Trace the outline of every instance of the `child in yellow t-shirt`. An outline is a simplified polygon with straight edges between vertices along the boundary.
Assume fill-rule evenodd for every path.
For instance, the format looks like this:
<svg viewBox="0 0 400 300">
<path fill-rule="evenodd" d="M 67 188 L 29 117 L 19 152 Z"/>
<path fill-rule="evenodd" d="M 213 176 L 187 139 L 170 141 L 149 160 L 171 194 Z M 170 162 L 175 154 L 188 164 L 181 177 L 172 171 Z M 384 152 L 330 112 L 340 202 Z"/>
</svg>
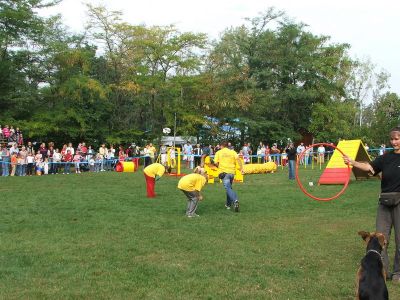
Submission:
<svg viewBox="0 0 400 300">
<path fill-rule="evenodd" d="M 202 201 L 203 197 L 200 192 L 204 186 L 207 181 L 207 175 L 203 168 L 199 167 L 195 167 L 194 173 L 182 177 L 178 183 L 178 188 L 187 196 L 188 200 L 186 211 L 186 216 L 190 218 L 199 216 L 196 212 L 198 201 Z"/>
</svg>

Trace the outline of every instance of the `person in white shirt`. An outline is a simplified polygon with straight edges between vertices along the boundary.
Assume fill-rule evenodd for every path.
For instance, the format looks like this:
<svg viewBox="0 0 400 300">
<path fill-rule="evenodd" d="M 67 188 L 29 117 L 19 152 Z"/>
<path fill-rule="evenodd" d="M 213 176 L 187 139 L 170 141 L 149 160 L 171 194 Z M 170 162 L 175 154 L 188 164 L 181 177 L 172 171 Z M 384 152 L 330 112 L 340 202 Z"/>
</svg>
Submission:
<svg viewBox="0 0 400 300">
<path fill-rule="evenodd" d="M 323 162 L 324 164 L 325 155 L 325 151 L 326 151 L 324 146 L 322 145 L 320 145 L 317 150 L 318 156 L 318 162 L 322 164 Z"/>
<path fill-rule="evenodd" d="M 298 145 L 296 150 L 298 157 L 305 149 L 304 143 L 300 143 L 302 144 Z M 300 164 L 304 164 L 304 154 L 303 156 L 300 160 Z"/>
<path fill-rule="evenodd" d="M 59 168 L 60 170 L 60 165 L 62 158 L 61 152 L 60 154 L 58 147 L 54 150 L 53 157 L 53 170 L 54 174 L 58 174 Z"/>
</svg>

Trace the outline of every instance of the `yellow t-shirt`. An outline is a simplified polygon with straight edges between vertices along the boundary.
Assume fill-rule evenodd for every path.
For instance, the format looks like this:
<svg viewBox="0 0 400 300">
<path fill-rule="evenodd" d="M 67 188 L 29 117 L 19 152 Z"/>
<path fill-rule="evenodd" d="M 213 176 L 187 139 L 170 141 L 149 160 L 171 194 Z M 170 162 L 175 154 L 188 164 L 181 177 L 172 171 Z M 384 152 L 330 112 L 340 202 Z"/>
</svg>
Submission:
<svg viewBox="0 0 400 300">
<path fill-rule="evenodd" d="M 214 158 L 214 162 L 219 164 L 218 165 L 218 169 L 222 172 L 228 173 L 231 174 L 235 174 L 236 168 L 236 163 L 238 158 L 238 154 L 233 150 L 231 150 L 227 148 L 224 148 L 218 151 L 217 151 Z"/>
<path fill-rule="evenodd" d="M 204 186 L 206 182 L 206 178 L 205 177 L 201 175 L 196 173 L 191 173 L 193 174 L 186 175 L 179 180 L 178 184 L 178 188 L 185 191 L 190 192 L 197 191 L 201 191 L 202 187 Z"/>
<path fill-rule="evenodd" d="M 144 169 L 144 172 L 147 176 L 155 178 L 155 176 L 157 176 L 162 177 L 165 172 L 165 168 L 162 164 L 158 163 L 154 163 L 152 164 L 151 164 Z"/>
</svg>

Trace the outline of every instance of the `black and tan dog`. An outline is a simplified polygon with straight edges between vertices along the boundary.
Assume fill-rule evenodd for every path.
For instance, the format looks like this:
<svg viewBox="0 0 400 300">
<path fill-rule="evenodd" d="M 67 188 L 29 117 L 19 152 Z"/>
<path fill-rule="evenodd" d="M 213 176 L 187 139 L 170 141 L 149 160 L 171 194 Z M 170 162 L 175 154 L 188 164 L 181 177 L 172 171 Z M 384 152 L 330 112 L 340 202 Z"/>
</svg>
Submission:
<svg viewBox="0 0 400 300">
<path fill-rule="evenodd" d="M 384 269 L 381 254 L 382 249 L 386 247 L 386 241 L 385 237 L 382 233 L 376 232 L 368 233 L 370 232 L 360 231 L 359 234 L 367 244 L 366 250 L 366 254 L 361 261 L 361 265 L 357 273 L 356 287 L 356 299 L 369 299 L 380 300 L 389 299 L 386 283 L 386 273 Z"/>
</svg>

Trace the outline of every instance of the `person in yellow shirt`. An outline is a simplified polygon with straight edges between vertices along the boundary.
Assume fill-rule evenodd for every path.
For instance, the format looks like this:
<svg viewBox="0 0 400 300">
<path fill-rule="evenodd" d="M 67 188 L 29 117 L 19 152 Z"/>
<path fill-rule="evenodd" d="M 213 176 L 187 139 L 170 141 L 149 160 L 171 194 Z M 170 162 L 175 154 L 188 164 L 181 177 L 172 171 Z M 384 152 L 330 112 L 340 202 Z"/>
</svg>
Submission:
<svg viewBox="0 0 400 300">
<path fill-rule="evenodd" d="M 164 166 L 162 164 L 158 163 L 153 163 L 144 168 L 144 174 L 146 182 L 147 196 L 148 198 L 152 198 L 156 197 L 155 190 L 155 181 L 162 177 L 166 170 Z"/>
<path fill-rule="evenodd" d="M 238 155 L 235 151 L 228 148 L 228 141 L 221 142 L 221 150 L 215 153 L 214 162 L 220 172 L 219 178 L 221 179 L 226 190 L 227 198 L 225 207 L 229 210 L 233 204 L 234 206 L 235 212 L 239 212 L 239 202 L 237 194 L 233 191 L 232 187 L 232 183 L 235 175 L 236 167 L 237 163 L 242 174 L 244 173 L 242 163 Z"/>
<path fill-rule="evenodd" d="M 207 175 L 204 169 L 200 167 L 196 167 L 193 173 L 185 176 L 180 179 L 178 183 L 178 188 L 187 196 L 188 200 L 186 211 L 186 216 L 190 218 L 195 217 L 200 216 L 196 214 L 196 210 L 198 205 L 198 201 L 200 201 L 204 198 L 201 194 L 201 190 L 204 186 L 207 181 Z"/>
</svg>

